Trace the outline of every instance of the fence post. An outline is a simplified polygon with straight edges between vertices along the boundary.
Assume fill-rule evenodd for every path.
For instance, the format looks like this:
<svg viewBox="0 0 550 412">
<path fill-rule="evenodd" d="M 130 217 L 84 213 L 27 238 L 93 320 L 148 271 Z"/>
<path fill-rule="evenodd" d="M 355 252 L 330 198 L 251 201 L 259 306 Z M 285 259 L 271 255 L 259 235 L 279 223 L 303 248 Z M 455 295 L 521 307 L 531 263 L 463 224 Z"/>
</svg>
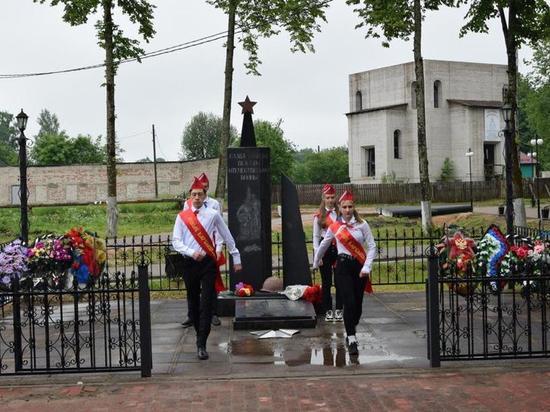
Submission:
<svg viewBox="0 0 550 412">
<path fill-rule="evenodd" d="M 148 263 L 144 251 L 141 251 L 138 263 L 138 276 L 139 298 L 140 330 L 140 343 L 141 365 L 141 377 L 151 377 L 152 363 L 152 349 L 151 326 L 150 297 L 148 273 Z"/>
<path fill-rule="evenodd" d="M 14 344 L 14 368 L 16 372 L 22 370 L 23 363 L 22 346 L 21 316 L 20 309 L 20 297 L 21 299 L 19 279 L 16 275 L 13 280 L 12 289 L 13 294 L 12 301 L 13 314 Z"/>
<path fill-rule="evenodd" d="M 427 305 L 429 323 L 428 328 L 429 349 L 428 354 L 431 367 L 440 367 L 440 341 L 439 318 L 439 291 L 438 268 L 438 259 L 433 242 L 430 242 L 429 260 L 428 287 L 428 300 Z"/>
</svg>

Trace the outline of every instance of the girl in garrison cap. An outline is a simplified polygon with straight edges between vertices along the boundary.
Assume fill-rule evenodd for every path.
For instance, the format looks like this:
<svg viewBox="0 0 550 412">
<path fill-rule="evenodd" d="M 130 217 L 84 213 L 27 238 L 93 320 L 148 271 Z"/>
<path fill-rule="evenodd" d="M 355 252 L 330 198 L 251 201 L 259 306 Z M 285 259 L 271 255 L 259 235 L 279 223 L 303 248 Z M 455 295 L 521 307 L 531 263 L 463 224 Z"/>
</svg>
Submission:
<svg viewBox="0 0 550 412">
<path fill-rule="evenodd" d="M 337 287 L 336 289 L 336 304 L 334 312 L 331 291 L 334 265 L 337 257 L 337 249 L 334 241 L 329 246 L 322 258 L 323 264 L 320 268 L 322 287 L 322 305 L 326 321 L 343 321 L 343 304 Z M 338 219 L 338 209 L 336 205 L 336 193 L 334 187 L 329 184 L 325 184 L 322 190 L 322 199 L 318 212 L 314 215 L 313 224 L 313 243 L 314 255 L 319 248 L 319 245 L 325 236 L 327 228 Z"/>
<path fill-rule="evenodd" d="M 351 192 L 345 191 L 339 200 L 339 208 L 341 215 L 341 220 L 330 225 L 326 232 L 323 240 L 320 244 L 314 259 L 314 269 L 323 265 L 323 256 L 335 239 L 338 252 L 335 271 L 335 282 L 344 303 L 344 322 L 346 333 L 346 342 L 350 356 L 358 356 L 358 342 L 356 336 L 356 328 L 362 315 L 363 293 L 372 291 L 370 280 L 371 268 L 376 251 L 375 241 L 369 226 L 358 214 L 354 207 L 353 196 Z"/>
</svg>

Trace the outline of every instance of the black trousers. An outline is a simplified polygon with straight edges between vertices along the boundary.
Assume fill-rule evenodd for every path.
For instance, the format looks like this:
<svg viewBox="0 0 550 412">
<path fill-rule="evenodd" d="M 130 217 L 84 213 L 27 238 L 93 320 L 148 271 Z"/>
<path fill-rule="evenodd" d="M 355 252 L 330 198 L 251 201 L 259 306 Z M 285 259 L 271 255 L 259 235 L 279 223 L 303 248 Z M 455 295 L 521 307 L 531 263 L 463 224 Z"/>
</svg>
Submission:
<svg viewBox="0 0 550 412">
<path fill-rule="evenodd" d="M 331 290 L 333 282 L 333 274 L 334 270 L 333 266 L 337 258 L 337 250 L 335 245 L 331 245 L 323 257 L 323 263 L 320 267 L 322 286 L 322 303 L 323 311 L 333 310 L 333 306 Z M 343 303 L 339 291 L 339 289 L 336 285 L 336 309 L 343 309 Z"/>
<path fill-rule="evenodd" d="M 362 308 L 364 293 L 364 289 L 367 281 L 367 277 L 360 277 L 360 272 L 362 268 L 361 264 L 355 259 L 345 258 L 338 256 L 336 265 L 335 274 L 336 287 L 339 291 L 343 300 L 344 312 L 344 323 L 347 336 L 356 335 L 356 327 L 360 320 L 362 313 Z"/>
<path fill-rule="evenodd" d="M 212 301 L 215 295 L 215 290 L 216 264 L 212 258 L 206 256 L 202 261 L 198 262 L 192 259 L 188 259 L 185 264 L 184 279 L 187 289 L 188 303 L 188 307 L 197 337 L 197 347 L 206 347 L 206 342 L 211 329 L 212 309 Z"/>
</svg>

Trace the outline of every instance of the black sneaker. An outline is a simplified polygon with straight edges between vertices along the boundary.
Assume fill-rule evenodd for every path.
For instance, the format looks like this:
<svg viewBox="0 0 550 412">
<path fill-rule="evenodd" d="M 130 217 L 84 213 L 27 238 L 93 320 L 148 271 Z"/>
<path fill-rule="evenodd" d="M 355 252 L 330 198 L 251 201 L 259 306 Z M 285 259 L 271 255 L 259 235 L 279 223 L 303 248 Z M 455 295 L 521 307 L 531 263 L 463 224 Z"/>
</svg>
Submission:
<svg viewBox="0 0 550 412">
<path fill-rule="evenodd" d="M 356 341 L 354 342 L 349 343 L 348 350 L 350 356 L 358 356 L 359 352 L 358 351 L 358 345 Z"/>
<path fill-rule="evenodd" d="M 220 326 L 221 324 L 221 322 L 218 316 L 217 315 L 213 315 L 211 320 L 211 324 L 214 326 Z"/>
</svg>

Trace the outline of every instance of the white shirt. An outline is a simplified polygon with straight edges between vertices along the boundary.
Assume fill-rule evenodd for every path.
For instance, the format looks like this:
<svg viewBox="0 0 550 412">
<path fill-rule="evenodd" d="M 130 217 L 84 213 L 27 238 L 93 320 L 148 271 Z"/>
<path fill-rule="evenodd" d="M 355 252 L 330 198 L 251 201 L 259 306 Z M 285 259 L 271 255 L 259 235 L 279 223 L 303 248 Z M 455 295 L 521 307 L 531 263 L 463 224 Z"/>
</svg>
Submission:
<svg viewBox="0 0 550 412">
<path fill-rule="evenodd" d="M 203 206 L 208 209 L 209 208 L 214 210 L 218 212 L 223 220 L 223 215 L 220 204 L 215 198 L 211 198 L 207 195 L 203 203 Z M 221 252 L 223 249 L 223 239 L 219 236 L 214 236 L 216 249 L 216 252 Z M 184 204 L 183 210 L 188 210 L 190 201 L 186 200 Z"/>
<path fill-rule="evenodd" d="M 239 252 L 236 247 L 234 239 L 220 214 L 212 208 L 207 208 L 203 205 L 199 210 L 197 217 L 199 221 L 206 231 L 214 244 L 213 236 L 215 232 L 217 237 L 226 243 L 229 253 L 232 255 L 234 264 L 240 264 L 241 260 Z M 178 214 L 174 226 L 172 240 L 172 246 L 178 252 L 192 258 L 195 252 L 206 252 L 199 244 L 189 230 Z M 196 208 L 192 205 L 191 210 L 195 213 Z"/>
<path fill-rule="evenodd" d="M 314 253 L 318 249 L 322 238 L 324 238 L 326 233 L 326 229 L 321 227 L 319 220 L 320 216 L 316 215 L 315 214 L 313 222 L 313 245 Z M 337 215 L 335 210 L 326 208 L 327 214 L 331 217 L 333 221 L 337 221 Z"/>
<path fill-rule="evenodd" d="M 348 224 L 349 225 L 343 225 L 337 230 L 341 230 L 346 227 L 352 236 L 362 245 L 366 245 L 366 259 L 362 268 L 362 272 L 370 273 L 372 265 L 376 252 L 376 244 L 369 226 L 366 222 L 358 223 L 353 216 Z M 335 238 L 338 254 L 345 254 L 353 256 L 337 238 L 330 228 L 326 232 L 324 238 L 315 254 L 314 263 L 313 268 L 318 268 L 326 251 Z"/>
</svg>

